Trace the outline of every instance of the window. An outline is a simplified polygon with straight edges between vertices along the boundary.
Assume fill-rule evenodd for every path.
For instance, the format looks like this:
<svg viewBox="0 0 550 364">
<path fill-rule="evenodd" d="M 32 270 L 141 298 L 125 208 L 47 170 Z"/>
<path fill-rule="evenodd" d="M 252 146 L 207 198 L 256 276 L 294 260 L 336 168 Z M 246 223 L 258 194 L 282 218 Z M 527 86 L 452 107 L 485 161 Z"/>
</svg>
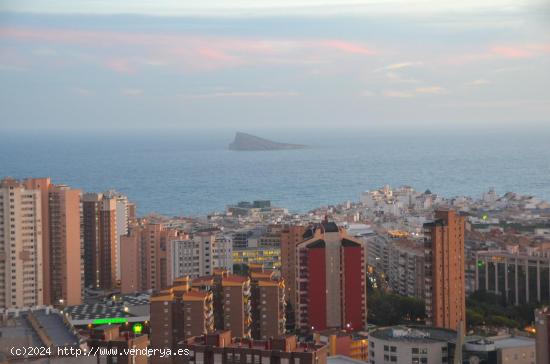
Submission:
<svg viewBox="0 0 550 364">
<path fill-rule="evenodd" d="M 419 349 L 417 348 L 412 348 L 412 354 L 419 354 Z"/>
<path fill-rule="evenodd" d="M 384 351 L 388 351 L 389 350 L 389 346 L 388 345 L 384 345 Z"/>
<path fill-rule="evenodd" d="M 390 359 L 391 362 L 397 362 L 397 357 L 395 356 L 391 356 Z"/>
<path fill-rule="evenodd" d="M 391 346 L 390 349 L 391 352 L 396 352 L 396 347 L 395 346 Z"/>
</svg>

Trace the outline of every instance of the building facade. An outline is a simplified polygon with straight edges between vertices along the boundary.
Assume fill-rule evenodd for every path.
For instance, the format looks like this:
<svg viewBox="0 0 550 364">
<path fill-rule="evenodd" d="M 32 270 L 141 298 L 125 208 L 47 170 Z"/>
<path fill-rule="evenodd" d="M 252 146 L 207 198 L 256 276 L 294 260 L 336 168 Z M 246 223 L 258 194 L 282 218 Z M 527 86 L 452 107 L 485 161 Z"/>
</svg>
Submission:
<svg viewBox="0 0 550 364">
<path fill-rule="evenodd" d="M 250 272 L 251 284 L 251 300 L 252 304 L 251 313 L 251 318 L 252 322 L 251 329 L 251 336 L 255 339 L 264 339 L 282 337 L 286 332 L 286 311 L 285 284 L 284 280 L 275 278 L 274 271 L 265 271 L 260 267 L 255 268 L 253 267 Z"/>
<path fill-rule="evenodd" d="M 291 225 L 283 228 L 281 232 L 280 242 L 281 270 L 281 275 L 285 282 L 288 300 L 293 306 L 296 301 L 296 246 L 304 240 L 303 236 L 306 230 L 306 226 L 300 225 Z"/>
<path fill-rule="evenodd" d="M 37 190 L 25 188 L 24 184 L 14 179 L 6 178 L 0 182 L 0 308 L 24 308 L 43 304 L 43 262 L 41 193 Z"/>
<path fill-rule="evenodd" d="M 171 265 L 173 279 L 186 276 L 195 277 L 208 275 L 212 275 L 216 268 L 232 271 L 233 267 L 233 255 L 232 241 L 229 237 L 211 232 L 200 232 L 193 234 L 192 238 L 171 241 L 170 245 Z"/>
<path fill-rule="evenodd" d="M 418 327 L 396 326 L 377 329 L 371 332 L 369 336 L 369 364 L 396 363 L 433 364 L 452 363 L 452 354 L 454 351 L 454 344 L 456 340 L 456 332 L 448 329 L 429 327 Z"/>
<path fill-rule="evenodd" d="M 487 251 L 476 253 L 476 261 L 475 274 L 476 290 L 488 291 L 504 297 L 509 304 L 519 305 L 529 303 L 550 302 L 550 251 L 541 254 L 513 253 L 506 251 Z"/>
<path fill-rule="evenodd" d="M 170 247 L 173 241 L 178 239 L 177 230 L 165 228 L 162 224 L 156 223 L 150 223 L 146 221 L 141 221 L 140 225 L 135 225 L 130 227 L 128 235 L 121 237 L 122 270 L 121 271 L 121 289 L 122 293 L 129 293 L 140 291 L 151 290 L 156 291 L 164 289 L 171 285 L 173 278 L 171 263 L 172 259 L 170 253 Z"/>
<path fill-rule="evenodd" d="M 465 287 L 465 259 L 464 246 L 465 218 L 451 210 L 437 210 L 435 214 L 435 221 L 424 224 L 425 248 L 425 287 L 426 321 L 428 325 L 456 330 L 460 327 L 465 325 L 466 320 Z"/>
<path fill-rule="evenodd" d="M 81 191 L 64 185 L 52 185 L 50 178 L 31 178 L 24 181 L 26 189 L 31 189 L 39 191 L 41 199 L 43 272 L 43 303 L 53 305 L 79 305 L 82 301 L 83 280 L 82 269 L 81 202 Z"/>
<path fill-rule="evenodd" d="M 115 289 L 117 284 L 116 277 L 116 243 L 117 239 L 116 218 L 116 200 L 103 197 L 102 193 L 85 193 L 82 198 L 82 206 L 84 250 L 84 276 L 85 286 L 107 290 Z"/>
<path fill-rule="evenodd" d="M 346 328 L 354 330 L 360 330 L 366 327 L 367 309 L 366 284 L 366 262 L 363 242 L 347 235 L 345 229 L 338 227 L 335 223 L 326 221 L 311 228 L 309 234 L 305 234 L 306 240 L 297 245 L 296 283 L 297 290 L 296 311 L 296 326 L 303 330 L 324 330 L 328 328 Z"/>
<path fill-rule="evenodd" d="M 388 283 L 391 288 L 397 293 L 401 295 L 415 297 L 424 299 L 425 289 L 425 280 L 424 269 L 425 264 L 423 247 L 410 240 L 397 239 L 395 240 L 390 240 L 389 249 L 389 268 L 387 273 Z"/>
<path fill-rule="evenodd" d="M 187 364 L 249 364 L 253 363 L 270 364 L 290 364 L 294 363 L 307 364 L 327 364 L 327 350 L 326 345 L 319 344 L 303 343 L 298 342 L 296 336 L 290 335 L 280 338 L 271 338 L 267 340 L 261 340 L 235 339 L 230 331 L 219 331 L 208 335 L 188 339 L 179 347 L 189 350 L 189 355 L 182 356 L 179 362 Z"/>
</svg>

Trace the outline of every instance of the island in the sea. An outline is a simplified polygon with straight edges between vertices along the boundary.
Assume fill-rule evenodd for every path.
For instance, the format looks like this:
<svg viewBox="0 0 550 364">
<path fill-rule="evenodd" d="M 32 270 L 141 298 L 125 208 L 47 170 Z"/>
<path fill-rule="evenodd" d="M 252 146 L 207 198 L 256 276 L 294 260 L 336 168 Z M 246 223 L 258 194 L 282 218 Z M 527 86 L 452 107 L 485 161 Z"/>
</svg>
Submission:
<svg viewBox="0 0 550 364">
<path fill-rule="evenodd" d="M 229 146 L 229 150 L 240 151 L 258 151 L 281 150 L 303 149 L 307 147 L 305 145 L 297 144 L 282 143 L 273 141 L 242 132 L 237 132 L 234 140 Z"/>
</svg>

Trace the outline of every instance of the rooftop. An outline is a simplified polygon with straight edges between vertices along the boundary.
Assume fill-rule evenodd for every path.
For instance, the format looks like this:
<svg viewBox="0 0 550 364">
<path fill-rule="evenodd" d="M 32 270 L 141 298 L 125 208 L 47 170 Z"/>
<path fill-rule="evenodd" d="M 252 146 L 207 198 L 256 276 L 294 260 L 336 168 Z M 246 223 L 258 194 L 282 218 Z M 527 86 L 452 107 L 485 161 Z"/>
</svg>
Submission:
<svg viewBox="0 0 550 364">
<path fill-rule="evenodd" d="M 73 306 L 69 306 L 64 309 L 63 313 L 68 314 L 71 322 L 75 325 L 83 325 L 88 323 L 92 323 L 92 320 L 108 318 L 131 318 L 137 316 L 133 313 L 133 307 L 136 307 L 149 305 L 150 295 L 146 293 L 138 293 L 140 294 L 128 295 L 119 295 L 112 298 L 106 298 L 99 302 L 91 304 L 85 304 Z"/>
<path fill-rule="evenodd" d="M 380 328 L 370 332 L 370 337 L 390 341 L 426 342 L 455 342 L 457 334 L 455 331 L 447 329 L 423 326 L 394 326 L 388 327 Z"/>
</svg>

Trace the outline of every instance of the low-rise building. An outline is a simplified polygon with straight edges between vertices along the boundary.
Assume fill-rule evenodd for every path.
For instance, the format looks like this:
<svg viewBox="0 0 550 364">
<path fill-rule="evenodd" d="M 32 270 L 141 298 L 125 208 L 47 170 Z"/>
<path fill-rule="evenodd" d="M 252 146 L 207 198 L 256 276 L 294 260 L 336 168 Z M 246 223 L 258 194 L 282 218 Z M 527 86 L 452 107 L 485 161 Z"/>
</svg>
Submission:
<svg viewBox="0 0 550 364">
<path fill-rule="evenodd" d="M 428 327 L 402 326 L 380 328 L 370 332 L 369 339 L 369 364 L 394 363 L 430 364 L 452 363 L 457 334 L 454 330 L 440 328 Z"/>
<path fill-rule="evenodd" d="M 187 339 L 180 347 L 189 350 L 190 355 L 178 357 L 178 362 L 189 364 L 214 364 L 223 363 L 246 364 L 254 363 L 271 364 L 290 364 L 294 363 L 307 364 L 327 364 L 327 349 L 324 344 L 300 343 L 294 334 L 279 338 L 272 338 L 268 340 L 233 339 L 230 331 L 222 331 L 211 334 Z"/>
</svg>

